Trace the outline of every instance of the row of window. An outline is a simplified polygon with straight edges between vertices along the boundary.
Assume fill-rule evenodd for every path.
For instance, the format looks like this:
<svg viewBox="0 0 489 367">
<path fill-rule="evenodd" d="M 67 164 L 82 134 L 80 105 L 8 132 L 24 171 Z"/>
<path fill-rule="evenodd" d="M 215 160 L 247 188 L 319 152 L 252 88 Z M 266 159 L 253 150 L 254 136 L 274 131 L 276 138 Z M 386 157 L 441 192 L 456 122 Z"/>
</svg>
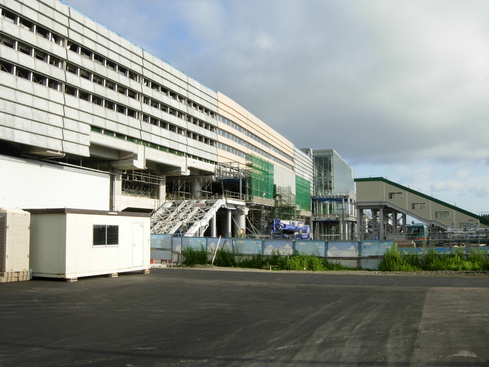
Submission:
<svg viewBox="0 0 489 367">
<path fill-rule="evenodd" d="M 65 93 L 84 100 L 137 119 L 139 118 L 139 112 L 134 109 L 113 101 L 66 84 L 64 88 Z M 61 92 L 62 83 L 54 79 L 7 62 L 0 59 L 0 70 L 30 81 L 56 90 Z M 215 141 L 206 137 L 161 120 L 158 120 L 143 113 L 143 121 L 154 124 L 160 127 L 198 141 L 208 145 L 215 146 Z"/>
<path fill-rule="evenodd" d="M 141 76 L 135 72 L 109 60 L 98 54 L 90 50 L 71 41 L 68 41 L 68 49 L 86 58 L 91 60 L 135 81 L 141 81 L 146 86 L 181 103 L 187 104 L 188 106 L 201 112 L 211 117 L 215 118 L 215 113 L 207 108 L 169 89 L 150 79 Z"/>
<path fill-rule="evenodd" d="M 10 22 L 20 27 L 40 35 L 42 37 L 60 45 L 63 46 L 64 41 L 64 37 L 52 32 L 45 28 L 25 18 L 21 17 L 7 9 L 0 7 L 0 15 L 2 20 Z"/>
<path fill-rule="evenodd" d="M 285 158 L 292 161 L 292 157 L 288 155 L 271 144 L 263 139 L 257 136 L 251 132 L 245 129 L 234 122 L 222 116 L 218 115 L 217 118 L 218 121 L 222 122 L 236 130 L 244 134 L 253 140 L 263 145 L 284 157 Z"/>
<path fill-rule="evenodd" d="M 428 208 L 427 203 L 423 202 L 418 202 L 420 203 L 412 203 L 411 205 L 411 209 L 414 210 L 428 210 Z M 450 218 L 450 211 L 435 211 L 435 219 L 445 219 Z M 403 193 L 401 192 L 389 192 L 388 196 L 390 200 L 402 200 L 403 198 Z"/>
<path fill-rule="evenodd" d="M 245 147 L 267 158 L 268 159 L 285 166 L 289 168 L 290 169 L 292 169 L 292 165 L 289 164 L 279 159 L 265 151 L 246 141 L 240 138 L 235 135 L 223 130 L 219 129 L 218 130 L 218 134 L 231 140 L 234 141 L 240 145 Z"/>
<path fill-rule="evenodd" d="M 190 115 L 183 113 L 179 110 L 160 102 L 154 99 L 144 96 L 143 99 L 143 103 L 144 103 L 169 114 L 175 116 L 188 122 L 192 123 L 197 126 L 201 127 L 212 132 L 216 132 L 216 127 L 206 122 L 196 118 Z"/>
<path fill-rule="evenodd" d="M 41 50 L 35 48 L 23 42 L 17 40 L 7 35 L 0 33 L 0 44 L 11 48 L 17 51 L 35 58 L 50 64 L 59 68 L 62 68 L 63 64 L 62 60 L 58 57 L 50 54 Z"/>
<path fill-rule="evenodd" d="M 133 80 L 138 81 L 142 80 L 143 84 L 182 103 L 186 104 L 190 107 L 210 116 L 215 118 L 215 113 L 207 108 L 175 92 L 170 90 L 147 78 L 143 78 L 137 73 L 92 51 L 85 47 L 81 46 L 69 40 L 66 45 L 68 49 L 82 56 L 121 74 Z M 65 44 L 66 40 L 61 36 L 23 17 L 18 15 L 7 9 L 0 7 L 0 14 L 1 18 L 37 34 L 62 46 Z M 58 60 L 60 67 L 62 67 L 61 60 Z M 28 49 L 33 47 L 25 45 Z"/>
<path fill-rule="evenodd" d="M 25 68 L 0 60 L 0 71 L 6 72 L 15 75 L 20 78 L 28 80 L 38 84 L 43 85 L 56 90 L 59 91 L 61 90 L 61 83 L 55 79 L 46 76 L 38 73 L 33 72 Z"/>
<path fill-rule="evenodd" d="M 91 131 L 118 138 L 119 139 L 129 141 L 133 143 L 143 145 L 155 149 L 162 151 L 167 152 L 180 156 L 185 156 L 189 158 L 212 164 L 216 164 L 216 162 L 200 157 L 196 156 L 164 146 L 159 145 L 142 140 L 122 134 L 106 129 L 101 128 L 93 126 L 91 126 Z"/>
<path fill-rule="evenodd" d="M 139 93 L 133 90 L 89 71 L 79 67 L 71 63 L 66 63 L 66 70 L 69 72 L 127 96 L 139 101 Z M 57 57 L 23 43 L 0 33 L 0 43 L 30 56 L 46 62 L 59 68 L 63 68 L 63 62 Z M 213 132 L 215 131 L 215 127 L 210 124 L 189 115 L 184 114 L 177 110 L 167 105 L 145 96 L 143 102 L 170 114 L 178 117 Z M 49 84 L 46 77 L 33 78 L 40 84 Z M 25 77 L 27 74 L 20 71 L 18 76 Z M 151 118 L 152 122 L 160 120 Z M 94 101 L 99 101 L 96 97 Z M 114 106 L 110 102 L 109 105 Z"/>
</svg>

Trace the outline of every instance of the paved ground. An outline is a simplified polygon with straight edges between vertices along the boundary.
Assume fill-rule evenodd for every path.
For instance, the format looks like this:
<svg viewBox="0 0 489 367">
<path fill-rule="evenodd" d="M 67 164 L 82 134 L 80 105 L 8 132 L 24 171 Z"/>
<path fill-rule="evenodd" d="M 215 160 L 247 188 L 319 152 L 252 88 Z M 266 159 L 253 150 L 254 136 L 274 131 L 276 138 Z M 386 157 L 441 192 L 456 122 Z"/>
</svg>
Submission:
<svg viewBox="0 0 489 367">
<path fill-rule="evenodd" d="M 0 284 L 0 367 L 27 366 L 212 366 L 436 366 L 489 366 L 489 276 L 433 277 L 422 276 L 414 277 L 325 273 L 299 273 L 181 269 L 154 269 L 150 275 L 126 274 L 116 278 L 99 277 L 82 278 L 76 283 L 41 280 L 20 283 Z"/>
</svg>

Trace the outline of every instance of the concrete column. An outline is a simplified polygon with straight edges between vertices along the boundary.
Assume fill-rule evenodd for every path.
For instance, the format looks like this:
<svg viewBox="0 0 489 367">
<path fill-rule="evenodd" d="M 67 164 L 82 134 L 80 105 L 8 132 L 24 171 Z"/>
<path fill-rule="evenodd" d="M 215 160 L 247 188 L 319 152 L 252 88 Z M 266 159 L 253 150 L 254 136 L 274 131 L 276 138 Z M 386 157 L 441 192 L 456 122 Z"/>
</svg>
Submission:
<svg viewBox="0 0 489 367">
<path fill-rule="evenodd" d="M 246 229 L 246 218 L 244 210 L 240 208 L 238 208 L 234 213 L 234 217 L 235 221 L 234 226 L 234 232 L 237 237 L 238 234 L 239 229 Z"/>
<path fill-rule="evenodd" d="M 362 240 L 363 238 L 363 209 L 357 209 L 357 224 L 356 228 L 357 232 L 357 238 L 358 240 Z"/>
<path fill-rule="evenodd" d="M 226 215 L 225 230 L 225 236 L 228 237 L 232 237 L 232 211 L 227 209 Z"/>
<path fill-rule="evenodd" d="M 159 198 L 160 206 L 166 199 L 166 177 L 162 177 L 160 182 L 159 189 Z"/>
<path fill-rule="evenodd" d="M 381 207 L 379 211 L 379 239 L 383 240 L 384 238 L 385 240 L 385 211 L 383 207 Z"/>
<path fill-rule="evenodd" d="M 397 232 L 398 227 L 397 222 L 397 214 L 398 214 L 396 210 L 393 210 L 392 215 L 393 227 L 393 231 L 394 235 L 395 235 L 399 234 Z"/>
<path fill-rule="evenodd" d="M 191 183 L 191 193 L 192 197 L 199 198 L 202 196 L 201 193 L 201 183 L 196 180 Z"/>
<path fill-rule="evenodd" d="M 217 233 L 216 218 L 216 214 L 212 217 L 211 222 L 211 237 L 217 237 Z"/>
</svg>

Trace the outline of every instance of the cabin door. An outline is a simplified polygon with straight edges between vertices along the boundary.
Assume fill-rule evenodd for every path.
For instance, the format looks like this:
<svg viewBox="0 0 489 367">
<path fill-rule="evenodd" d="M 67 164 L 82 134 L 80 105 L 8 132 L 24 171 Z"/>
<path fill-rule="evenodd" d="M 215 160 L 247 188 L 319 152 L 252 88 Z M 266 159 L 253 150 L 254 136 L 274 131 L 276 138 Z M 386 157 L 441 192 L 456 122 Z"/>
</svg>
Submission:
<svg viewBox="0 0 489 367">
<path fill-rule="evenodd" d="M 143 266 L 143 245 L 144 241 L 143 230 L 143 223 L 133 223 L 132 238 L 132 246 L 133 264 L 132 262 L 133 267 L 139 266 Z"/>
</svg>

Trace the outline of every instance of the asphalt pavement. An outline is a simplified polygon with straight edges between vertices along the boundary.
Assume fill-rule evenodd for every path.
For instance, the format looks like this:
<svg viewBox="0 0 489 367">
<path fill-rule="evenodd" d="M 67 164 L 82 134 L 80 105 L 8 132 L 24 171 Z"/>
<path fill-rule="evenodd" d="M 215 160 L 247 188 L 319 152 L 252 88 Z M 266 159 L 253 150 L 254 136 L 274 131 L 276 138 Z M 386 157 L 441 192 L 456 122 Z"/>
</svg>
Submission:
<svg viewBox="0 0 489 367">
<path fill-rule="evenodd" d="M 150 274 L 121 274 L 118 278 L 98 277 L 81 278 L 74 283 L 57 280 L 33 280 L 28 282 L 0 284 L 0 367 L 33 366 L 122 366 L 127 367 L 150 366 L 375 366 L 412 367 L 489 366 L 489 276 L 390 276 L 371 273 L 342 274 L 330 272 L 321 273 L 169 268 L 152 270 Z"/>
</svg>

